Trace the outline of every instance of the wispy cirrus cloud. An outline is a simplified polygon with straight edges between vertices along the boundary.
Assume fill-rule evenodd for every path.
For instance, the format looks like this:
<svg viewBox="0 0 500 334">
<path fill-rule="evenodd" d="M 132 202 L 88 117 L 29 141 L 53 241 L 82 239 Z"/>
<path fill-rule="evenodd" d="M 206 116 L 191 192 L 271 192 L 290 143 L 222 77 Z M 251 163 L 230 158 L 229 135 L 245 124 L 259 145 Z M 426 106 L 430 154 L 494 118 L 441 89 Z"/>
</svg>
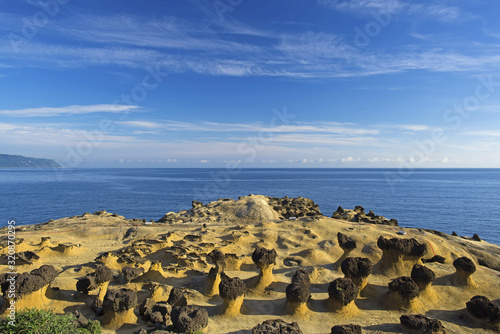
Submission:
<svg viewBox="0 0 500 334">
<path fill-rule="evenodd" d="M 0 110 L 0 115 L 7 115 L 13 117 L 45 117 L 69 115 L 96 113 L 120 113 L 138 110 L 139 106 L 128 105 L 106 104 L 99 104 L 97 105 L 74 105 L 62 107 L 44 107 L 20 109 Z"/>
</svg>

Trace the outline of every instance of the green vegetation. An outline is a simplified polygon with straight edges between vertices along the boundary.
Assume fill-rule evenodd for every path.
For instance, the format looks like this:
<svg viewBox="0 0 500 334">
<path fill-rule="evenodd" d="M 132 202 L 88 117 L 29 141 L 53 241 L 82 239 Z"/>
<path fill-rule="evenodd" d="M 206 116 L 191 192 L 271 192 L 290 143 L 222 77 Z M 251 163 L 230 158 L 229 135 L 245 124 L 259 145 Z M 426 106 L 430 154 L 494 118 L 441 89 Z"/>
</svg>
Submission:
<svg viewBox="0 0 500 334">
<path fill-rule="evenodd" d="M 75 321 L 75 317 L 72 315 L 58 315 L 51 311 L 34 309 L 22 310 L 16 313 L 15 324 L 14 326 L 9 324 L 9 319 L 0 322 L 0 333 L 5 334 L 88 334 L 101 334 L 101 329 L 99 321 L 89 321 L 87 328 L 77 328 Z"/>
<path fill-rule="evenodd" d="M 0 154 L 0 168 L 61 168 L 62 166 L 58 163 L 53 160 L 28 157 L 26 157 L 19 155 L 14 155 Z"/>
</svg>

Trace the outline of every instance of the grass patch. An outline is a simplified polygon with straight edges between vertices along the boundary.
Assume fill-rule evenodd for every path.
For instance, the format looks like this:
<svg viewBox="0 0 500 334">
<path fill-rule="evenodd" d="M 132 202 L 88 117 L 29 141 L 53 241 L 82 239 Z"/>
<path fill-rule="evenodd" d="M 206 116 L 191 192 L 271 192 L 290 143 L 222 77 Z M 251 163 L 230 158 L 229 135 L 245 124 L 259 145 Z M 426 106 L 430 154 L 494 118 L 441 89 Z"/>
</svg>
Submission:
<svg viewBox="0 0 500 334">
<path fill-rule="evenodd" d="M 15 324 L 14 326 L 9 324 L 9 319 L 0 322 L 0 333 L 5 334 L 88 334 L 101 334 L 101 327 L 98 321 L 89 321 L 87 328 L 77 328 L 75 322 L 75 317 L 72 315 L 58 315 L 50 310 L 41 310 L 34 308 L 32 309 L 25 309 L 16 313 Z"/>
</svg>

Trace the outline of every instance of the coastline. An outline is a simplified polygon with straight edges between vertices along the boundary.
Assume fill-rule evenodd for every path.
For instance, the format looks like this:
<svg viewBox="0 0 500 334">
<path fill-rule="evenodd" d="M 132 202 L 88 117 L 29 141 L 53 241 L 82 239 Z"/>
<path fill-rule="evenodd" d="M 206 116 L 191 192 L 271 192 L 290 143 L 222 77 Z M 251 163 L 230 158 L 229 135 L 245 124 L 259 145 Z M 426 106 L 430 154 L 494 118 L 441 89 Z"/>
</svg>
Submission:
<svg viewBox="0 0 500 334">
<path fill-rule="evenodd" d="M 23 226 L 16 231 L 18 252 L 32 252 L 41 258 L 16 267 L 19 272 L 28 272 L 43 265 L 53 265 L 58 273 L 39 302 L 59 313 L 77 310 L 90 319 L 103 320 L 89 307 L 99 290 L 93 290 L 85 295 L 75 289 L 78 280 L 95 271 L 98 265 L 106 265 L 114 272 L 108 289 L 125 288 L 132 290 L 137 294 L 138 302 L 134 309 L 137 321 L 116 330 L 107 330 L 103 333 L 129 333 L 147 327 L 147 321 L 141 319 L 139 307 L 142 302 L 165 289 L 158 302 L 168 298 L 165 291 L 175 288 L 184 290 L 189 305 L 198 305 L 208 310 L 209 322 L 203 333 L 227 333 L 248 330 L 268 319 L 281 318 L 289 322 L 296 321 L 304 333 L 327 332 L 333 324 L 344 323 L 360 324 L 367 333 L 379 330 L 400 330 L 399 319 L 403 311 L 396 305 L 386 305 L 380 302 L 388 292 L 387 284 L 397 277 L 411 274 L 406 266 L 386 268 L 382 266 L 383 251 L 377 240 L 381 238 L 415 239 L 425 245 L 425 253 L 420 262 L 436 273 L 433 299 L 425 295 L 419 296 L 420 306 L 413 310 L 439 319 L 450 333 L 466 333 L 489 332 L 488 326 L 463 319 L 465 303 L 475 295 L 484 295 L 498 303 L 500 292 L 496 287 L 500 284 L 499 270 L 500 246 L 483 241 L 476 241 L 429 230 L 330 218 L 317 213 L 314 202 L 305 199 L 273 198 L 256 195 L 243 197 L 238 200 L 225 199 L 205 204 L 194 202 L 191 209 L 167 214 L 156 222 L 126 219 L 122 216 L 103 211 L 60 219 L 42 224 Z M 234 254 L 226 264 L 225 273 L 231 277 L 240 277 L 248 287 L 254 277 L 258 277 L 258 267 L 253 263 L 251 255 L 257 246 L 276 250 L 277 256 L 273 271 L 274 282 L 266 291 L 246 293 L 238 320 L 218 314 L 223 301 L 218 295 L 207 296 L 206 286 L 211 263 L 207 256 L 214 248 L 226 254 Z M 354 302 L 358 310 L 353 315 L 330 311 L 324 301 L 328 299 L 327 286 L 333 280 L 343 276 L 339 262 L 346 254 L 337 237 L 339 232 L 356 241 L 357 247 L 347 253 L 349 257 L 367 257 L 374 265 L 374 272 L 368 278 L 368 287 Z M 311 280 L 310 292 L 313 298 L 307 303 L 305 314 L 291 314 L 284 307 L 286 300 L 284 291 L 295 271 L 300 268 L 305 269 Z M 473 275 L 475 286 L 462 286 L 453 280 L 453 260 L 464 256 L 470 258 L 478 269 Z M 145 273 L 128 282 L 123 281 L 122 272 L 124 266 L 143 269 Z M 445 263 L 426 262 L 436 255 L 446 258 Z M 154 265 L 158 261 L 156 276 L 152 276 Z M 6 272 L 6 266 L 2 265 L 2 273 Z"/>
</svg>

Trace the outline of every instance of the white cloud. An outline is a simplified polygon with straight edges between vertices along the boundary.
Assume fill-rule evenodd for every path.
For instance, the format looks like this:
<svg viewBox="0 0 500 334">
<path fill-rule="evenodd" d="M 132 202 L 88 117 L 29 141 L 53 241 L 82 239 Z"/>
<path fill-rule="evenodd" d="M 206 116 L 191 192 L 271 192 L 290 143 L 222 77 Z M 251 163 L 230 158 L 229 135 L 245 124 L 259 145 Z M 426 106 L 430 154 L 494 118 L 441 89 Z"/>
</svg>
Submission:
<svg viewBox="0 0 500 334">
<path fill-rule="evenodd" d="M 500 131 L 492 130 L 481 130 L 477 131 L 471 131 L 465 132 L 466 135 L 477 136 L 483 136 L 496 137 L 500 137 Z"/>
<path fill-rule="evenodd" d="M 163 124 L 159 122 L 143 121 L 118 121 L 114 123 L 118 124 L 128 126 L 136 128 L 147 128 L 149 129 L 160 128 L 164 125 Z"/>
<path fill-rule="evenodd" d="M 107 104 L 102 104 L 100 105 L 74 105 L 63 107 L 45 107 L 10 110 L 0 110 L 0 114 L 15 117 L 45 117 L 66 115 L 85 114 L 101 112 L 112 113 L 124 113 L 139 109 L 139 106 Z"/>
</svg>

